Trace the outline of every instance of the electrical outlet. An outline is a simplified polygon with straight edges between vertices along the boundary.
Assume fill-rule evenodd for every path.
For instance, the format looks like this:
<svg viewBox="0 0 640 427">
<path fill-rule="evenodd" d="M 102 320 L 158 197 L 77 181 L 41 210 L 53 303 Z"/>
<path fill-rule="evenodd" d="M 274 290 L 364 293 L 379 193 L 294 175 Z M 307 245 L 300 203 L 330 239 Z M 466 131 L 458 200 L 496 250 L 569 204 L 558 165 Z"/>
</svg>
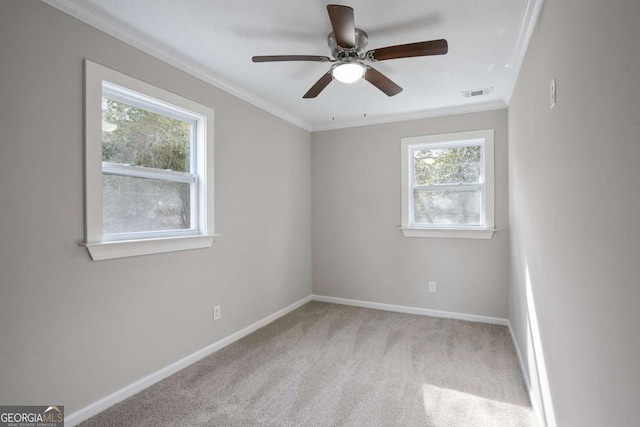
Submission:
<svg viewBox="0 0 640 427">
<path fill-rule="evenodd" d="M 213 307 L 213 319 L 215 320 L 219 320 L 221 317 L 221 306 L 218 305 L 218 306 Z"/>
<path fill-rule="evenodd" d="M 429 292 L 436 292 L 437 290 L 437 286 L 435 281 L 429 281 Z"/>
</svg>

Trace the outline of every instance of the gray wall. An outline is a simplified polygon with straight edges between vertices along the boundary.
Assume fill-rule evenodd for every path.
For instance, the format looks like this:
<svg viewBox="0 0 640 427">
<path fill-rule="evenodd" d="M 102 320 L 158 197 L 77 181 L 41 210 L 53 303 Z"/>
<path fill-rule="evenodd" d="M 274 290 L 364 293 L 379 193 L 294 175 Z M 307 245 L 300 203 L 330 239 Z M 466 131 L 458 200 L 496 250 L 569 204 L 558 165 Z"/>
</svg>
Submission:
<svg viewBox="0 0 640 427">
<path fill-rule="evenodd" d="M 636 426 L 640 417 L 640 309 L 640 108 L 640 2 L 633 0 L 602 1 L 598 0 L 546 0 L 523 65 L 509 111 L 509 164 L 512 277 L 509 298 L 509 317 L 525 356 L 532 345 L 527 338 L 528 309 L 525 288 L 530 283 L 536 311 L 543 353 L 558 427 Z M 557 82 L 557 106 L 549 110 L 548 84 L 555 75 Z"/>
<path fill-rule="evenodd" d="M 505 318 L 507 314 L 506 307 L 508 271 L 507 189 L 507 110 L 485 112 L 312 133 L 313 292 L 320 295 Z M 495 128 L 496 226 L 499 231 L 489 240 L 425 238 L 405 238 L 398 229 L 401 218 L 400 141 L 402 137 L 484 129 Z M 438 283 L 438 293 L 428 293 L 427 283 L 430 279 Z"/>
<path fill-rule="evenodd" d="M 310 134 L 135 49 L 36 0 L 0 1 L 0 404 L 41 404 L 54 401 L 66 405 L 67 414 L 217 341 L 311 294 Z M 78 246 L 83 239 L 83 64 L 84 57 L 215 108 L 215 171 L 216 231 L 223 235 L 208 249 L 96 262 L 91 261 L 86 250 Z M 222 319 L 213 323 L 211 307 L 222 304 Z"/>
</svg>

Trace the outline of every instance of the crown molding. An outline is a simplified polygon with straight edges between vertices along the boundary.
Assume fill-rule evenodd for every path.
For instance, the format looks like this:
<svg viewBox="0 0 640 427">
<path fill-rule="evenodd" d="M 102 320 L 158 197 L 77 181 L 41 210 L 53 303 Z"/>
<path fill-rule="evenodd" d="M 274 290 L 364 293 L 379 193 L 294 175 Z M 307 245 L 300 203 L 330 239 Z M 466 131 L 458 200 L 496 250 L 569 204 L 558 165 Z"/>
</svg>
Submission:
<svg viewBox="0 0 640 427">
<path fill-rule="evenodd" d="M 228 93 L 307 131 L 312 131 L 312 125 L 304 120 L 278 107 L 267 101 L 248 92 L 210 72 L 177 59 L 166 55 L 150 43 L 143 40 L 138 36 L 122 28 L 117 28 L 114 24 L 87 12 L 79 8 L 68 0 L 40 0 L 43 2 L 93 27 L 118 39 L 154 57 L 179 69 Z"/>
<path fill-rule="evenodd" d="M 332 123 L 328 125 L 314 126 L 311 132 L 315 132 L 348 128 L 372 125 L 421 119 L 472 113 L 505 109 L 509 106 L 503 101 L 499 100 L 490 102 L 478 104 L 449 107 L 429 110 L 376 117 L 369 117 L 348 122 Z"/>
<path fill-rule="evenodd" d="M 528 0 L 527 7 L 524 16 L 513 57 L 511 62 L 513 67 L 512 81 L 509 83 L 508 92 L 507 105 L 510 105 L 511 100 L 519 76 L 520 70 L 526 54 L 532 35 L 539 17 L 544 0 Z"/>
<path fill-rule="evenodd" d="M 412 120 L 486 111 L 508 108 L 528 46 L 544 0 L 528 0 L 512 61 L 513 73 L 508 86 L 506 102 L 501 100 L 482 104 L 466 105 L 414 112 L 381 116 L 315 126 L 308 122 L 243 89 L 204 69 L 166 55 L 151 43 L 122 28 L 117 28 L 114 24 L 87 12 L 78 7 L 68 0 L 40 0 L 43 2 L 154 57 L 257 107 L 309 132 L 313 132 Z"/>
</svg>

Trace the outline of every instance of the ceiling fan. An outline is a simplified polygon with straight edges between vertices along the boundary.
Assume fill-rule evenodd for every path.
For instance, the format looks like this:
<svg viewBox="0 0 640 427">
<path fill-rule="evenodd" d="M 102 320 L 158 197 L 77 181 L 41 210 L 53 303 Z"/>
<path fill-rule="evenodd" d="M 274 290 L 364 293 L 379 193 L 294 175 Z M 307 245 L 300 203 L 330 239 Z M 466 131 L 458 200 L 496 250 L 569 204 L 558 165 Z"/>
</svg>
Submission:
<svg viewBox="0 0 640 427">
<path fill-rule="evenodd" d="M 447 54 L 448 50 L 447 41 L 443 39 L 392 46 L 365 51 L 368 41 L 367 33 L 355 27 L 354 18 L 354 12 L 351 7 L 338 5 L 327 5 L 328 14 L 334 31 L 328 35 L 328 44 L 334 59 L 325 56 L 303 55 L 285 55 L 255 56 L 251 59 L 254 62 L 307 61 L 318 62 L 333 62 L 331 69 L 316 82 L 302 98 L 315 98 L 335 78 L 344 83 L 353 83 L 362 77 L 390 97 L 400 93 L 403 89 L 387 77 L 362 61 L 374 62 L 393 59 Z"/>
</svg>

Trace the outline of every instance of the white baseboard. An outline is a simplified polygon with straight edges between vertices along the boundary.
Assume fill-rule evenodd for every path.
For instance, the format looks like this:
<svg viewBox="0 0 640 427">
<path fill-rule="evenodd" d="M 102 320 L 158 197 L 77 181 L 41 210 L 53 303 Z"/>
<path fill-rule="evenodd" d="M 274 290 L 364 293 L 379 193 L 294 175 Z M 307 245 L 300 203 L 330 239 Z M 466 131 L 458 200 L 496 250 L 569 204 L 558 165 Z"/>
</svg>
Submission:
<svg viewBox="0 0 640 427">
<path fill-rule="evenodd" d="M 508 325 L 508 329 L 510 333 L 517 355 L 520 367 L 525 383 L 528 392 L 530 393 L 531 388 L 531 384 L 529 376 L 524 364 L 524 360 L 521 353 L 515 334 L 511 325 L 507 319 Z"/>
<path fill-rule="evenodd" d="M 545 417 L 540 403 L 533 395 L 531 382 L 528 371 L 525 367 L 524 360 L 514 332 L 510 322 L 507 318 L 507 325 L 516 351 L 521 371 L 532 408 L 536 418 L 539 427 L 546 427 Z"/>
<path fill-rule="evenodd" d="M 506 326 L 509 324 L 507 319 L 484 316 L 428 309 L 424 308 L 395 305 L 357 300 L 323 296 L 314 294 L 311 299 L 316 301 L 368 308 L 396 312 L 410 314 L 422 315 L 426 316 L 455 319 L 476 322 L 494 324 Z"/>
<path fill-rule="evenodd" d="M 132 383 L 101 399 L 65 417 L 65 425 L 70 427 L 78 424 L 94 416 L 117 403 L 136 394 L 141 391 L 211 354 L 225 347 L 307 303 L 312 300 L 312 296 L 308 296 L 249 326 L 198 351 Z"/>
</svg>

